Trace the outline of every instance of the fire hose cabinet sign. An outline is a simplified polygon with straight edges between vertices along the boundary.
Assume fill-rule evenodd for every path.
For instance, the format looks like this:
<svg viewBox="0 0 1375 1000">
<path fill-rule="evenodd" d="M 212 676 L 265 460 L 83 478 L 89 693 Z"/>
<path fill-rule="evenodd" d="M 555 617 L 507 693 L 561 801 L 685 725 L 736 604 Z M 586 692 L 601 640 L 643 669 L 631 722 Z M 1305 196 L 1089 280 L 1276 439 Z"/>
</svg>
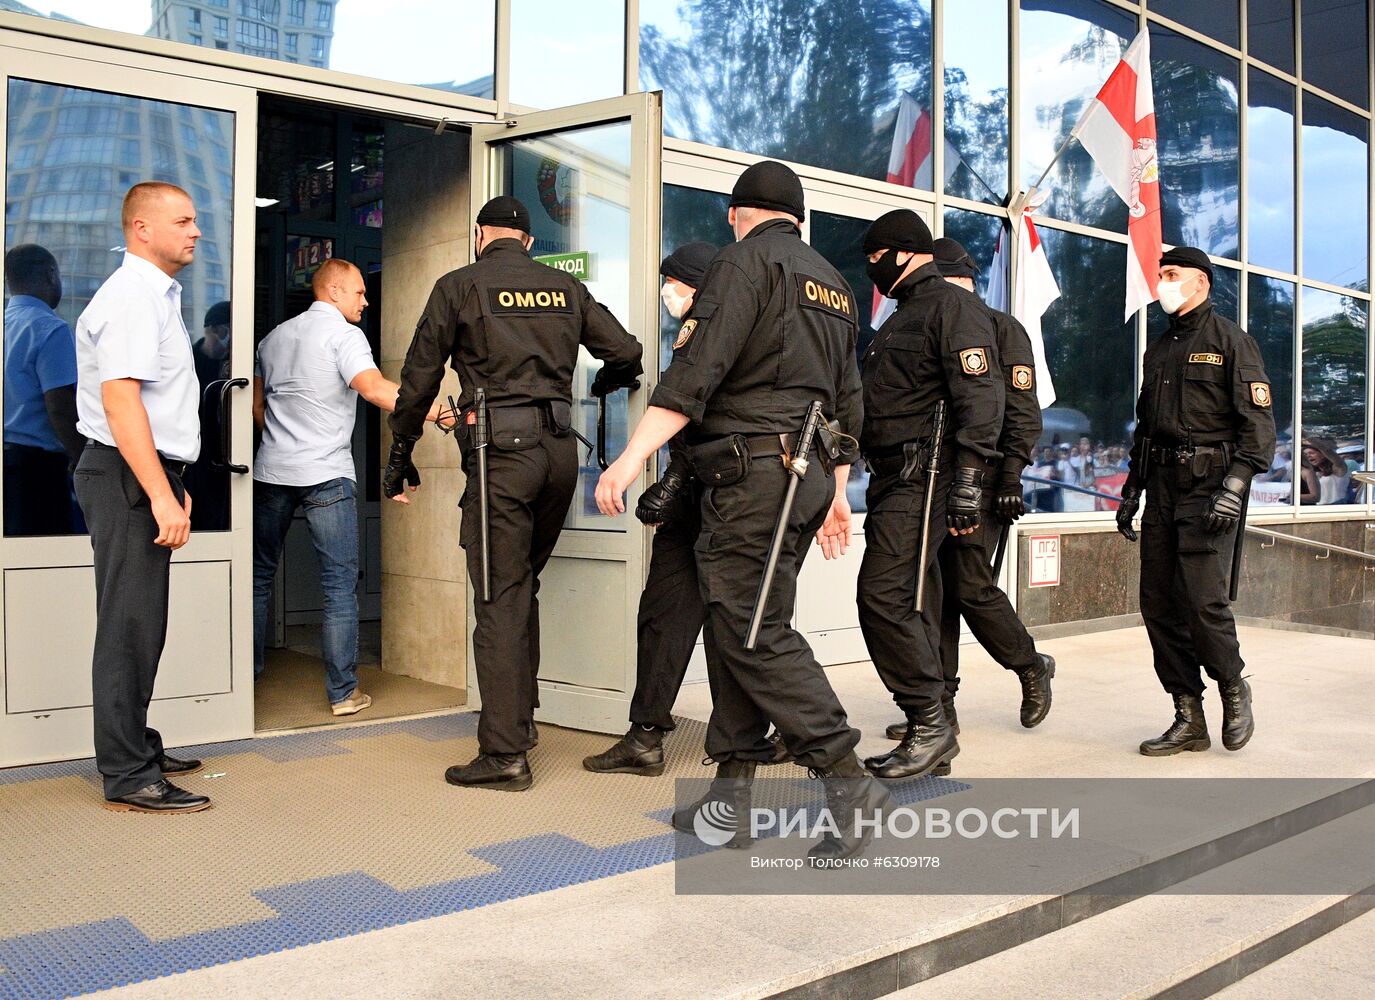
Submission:
<svg viewBox="0 0 1375 1000">
<path fill-rule="evenodd" d="M 1028 536 L 1029 577 L 1028 587 L 1051 587 L 1060 585 L 1060 534 Z"/>
</svg>

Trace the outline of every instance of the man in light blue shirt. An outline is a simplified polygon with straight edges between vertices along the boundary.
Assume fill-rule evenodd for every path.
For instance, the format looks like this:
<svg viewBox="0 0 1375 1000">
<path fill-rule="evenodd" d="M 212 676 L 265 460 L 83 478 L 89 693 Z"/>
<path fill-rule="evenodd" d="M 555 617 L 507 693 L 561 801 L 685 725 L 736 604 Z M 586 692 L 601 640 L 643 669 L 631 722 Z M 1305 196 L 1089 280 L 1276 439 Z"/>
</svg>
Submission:
<svg viewBox="0 0 1375 1000">
<path fill-rule="evenodd" d="M 67 534 L 75 530 L 67 468 L 78 460 L 86 442 L 76 430 L 75 384 L 77 379 L 75 344 L 70 327 L 54 311 L 63 294 L 58 262 L 45 247 L 23 243 L 6 252 L 4 270 L 10 297 L 4 312 L 4 531 L 7 536 Z"/>
<path fill-rule="evenodd" d="M 288 529 L 297 508 L 303 509 L 320 565 L 325 599 L 322 650 L 326 668 L 326 691 L 334 716 L 353 715 L 371 705 L 371 697 L 357 688 L 358 602 L 358 533 L 355 468 L 351 447 L 358 396 L 387 411 L 393 411 L 399 386 L 381 376 L 365 336 L 356 325 L 367 303 L 362 275 L 353 264 L 332 258 L 313 275 L 314 302 L 305 312 L 275 328 L 258 346 L 253 413 L 264 434 L 254 465 L 254 615 L 255 673 L 261 673 L 271 591 Z M 439 409 L 434 406 L 427 418 L 434 421 Z"/>
</svg>

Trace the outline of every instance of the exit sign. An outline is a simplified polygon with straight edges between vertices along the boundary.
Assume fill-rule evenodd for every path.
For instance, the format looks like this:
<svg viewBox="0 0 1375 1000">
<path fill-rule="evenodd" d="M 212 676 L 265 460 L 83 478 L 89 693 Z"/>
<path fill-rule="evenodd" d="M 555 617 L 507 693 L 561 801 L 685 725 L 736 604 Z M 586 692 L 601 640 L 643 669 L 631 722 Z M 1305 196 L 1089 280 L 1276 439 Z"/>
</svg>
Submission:
<svg viewBox="0 0 1375 1000">
<path fill-rule="evenodd" d="M 566 253 L 543 255 L 532 257 L 535 261 L 565 272 L 585 282 L 593 280 L 593 258 L 590 251 L 576 251 Z"/>
</svg>

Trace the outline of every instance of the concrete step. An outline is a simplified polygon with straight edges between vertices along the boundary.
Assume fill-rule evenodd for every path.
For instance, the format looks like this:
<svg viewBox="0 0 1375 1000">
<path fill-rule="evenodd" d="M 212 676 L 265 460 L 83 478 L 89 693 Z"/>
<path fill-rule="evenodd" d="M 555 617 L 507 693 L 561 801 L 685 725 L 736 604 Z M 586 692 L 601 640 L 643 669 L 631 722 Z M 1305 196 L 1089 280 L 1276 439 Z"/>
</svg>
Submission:
<svg viewBox="0 0 1375 1000">
<path fill-rule="evenodd" d="M 1216 1000 L 1310 1000 L 1314 997 L 1375 997 L 1375 911 L 1359 917 L 1215 994 Z"/>
<path fill-rule="evenodd" d="M 904 1000 L 985 1000 L 990 997 L 1016 996 L 1021 1000 L 1055 1000 L 1066 996 L 1084 1000 L 1187 1000 L 1208 997 L 1375 908 L 1375 863 L 1368 846 L 1375 841 L 1375 807 L 1368 807 L 1178 883 L 1169 893 L 1139 897 L 1052 932 L 889 995 Z M 1259 888 L 1284 884 L 1288 873 L 1306 873 L 1310 884 L 1341 885 L 1351 890 L 1323 895 L 1228 894 L 1243 886 Z"/>
</svg>

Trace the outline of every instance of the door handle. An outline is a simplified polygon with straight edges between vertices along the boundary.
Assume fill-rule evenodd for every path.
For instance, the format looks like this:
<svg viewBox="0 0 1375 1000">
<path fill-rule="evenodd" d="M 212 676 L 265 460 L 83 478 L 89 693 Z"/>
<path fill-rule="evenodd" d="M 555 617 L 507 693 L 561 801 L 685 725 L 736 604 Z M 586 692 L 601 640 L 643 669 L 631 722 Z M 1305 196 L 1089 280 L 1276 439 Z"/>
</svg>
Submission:
<svg viewBox="0 0 1375 1000">
<path fill-rule="evenodd" d="M 231 429 L 229 409 L 231 389 L 249 387 L 249 380 L 241 377 L 228 380 L 222 388 L 219 401 L 220 447 L 219 463 L 232 472 L 238 474 L 247 474 L 250 470 L 247 465 L 229 462 L 231 435 Z"/>
</svg>

